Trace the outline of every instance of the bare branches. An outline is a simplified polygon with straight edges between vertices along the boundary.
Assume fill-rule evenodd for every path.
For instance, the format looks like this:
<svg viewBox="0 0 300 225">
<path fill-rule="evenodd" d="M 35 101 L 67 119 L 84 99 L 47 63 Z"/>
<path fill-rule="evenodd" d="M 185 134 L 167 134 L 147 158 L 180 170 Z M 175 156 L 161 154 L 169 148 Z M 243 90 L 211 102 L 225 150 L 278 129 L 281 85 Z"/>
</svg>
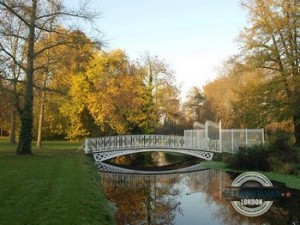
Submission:
<svg viewBox="0 0 300 225">
<path fill-rule="evenodd" d="M 3 52 L 12 59 L 15 64 L 24 70 L 25 70 L 25 67 L 18 61 L 14 55 L 12 55 L 12 53 L 6 50 L 2 44 L 0 42 L 0 53 L 1 51 Z"/>
<path fill-rule="evenodd" d="M 63 18 L 79 18 L 90 22 L 91 24 L 98 14 L 90 12 L 87 8 L 88 1 L 86 2 L 77 10 L 67 10 L 62 6 L 60 1 L 53 0 L 49 1 L 37 1 L 37 11 L 33 21 L 30 22 L 29 14 L 32 9 L 28 1 L 10 1 L 0 0 L 0 12 L 3 16 L 3 18 L 0 22 L 3 26 L 0 29 L 0 37 L 4 40 L 16 39 L 19 45 L 18 49 L 22 51 L 27 51 L 28 45 L 29 26 L 34 27 L 35 31 L 35 38 L 34 42 L 37 42 L 47 34 L 54 34 L 62 36 L 63 38 L 48 44 L 37 50 L 33 47 L 33 58 L 37 57 L 48 50 L 64 45 L 72 45 L 74 40 L 68 39 L 70 33 L 66 30 L 61 29 L 62 27 L 57 23 Z M 5 41 L 0 43 L 0 54 L 5 55 L 12 60 L 13 63 L 20 68 L 25 71 L 28 63 L 24 64 L 19 57 L 23 54 L 13 53 L 11 47 L 5 45 Z M 83 41 L 76 44 L 99 44 L 99 42 Z M 23 27 L 25 23 L 26 27 Z"/>
<path fill-rule="evenodd" d="M 3 71 L 2 76 L 13 85 L 17 83 L 24 83 L 23 108 L 19 108 L 19 104 L 16 106 L 21 114 L 21 123 L 20 140 L 17 152 L 26 154 L 31 153 L 31 138 L 33 120 L 32 113 L 33 109 L 34 89 L 49 91 L 46 86 L 48 74 L 38 72 L 42 69 L 49 71 L 51 65 L 50 51 L 66 45 L 74 46 L 94 44 L 87 38 L 78 40 L 74 38 L 70 38 L 73 34 L 62 26 L 68 26 L 62 22 L 69 22 L 64 19 L 72 19 L 77 18 L 92 23 L 96 15 L 87 10 L 87 3 L 84 4 L 76 11 L 69 10 L 63 7 L 60 0 L 20 0 L 16 1 L 0 0 L 0 58 L 4 65 L 0 65 Z M 24 76 L 20 82 L 19 77 L 23 70 Z M 45 81 L 43 86 L 38 85 L 41 80 Z M 52 52 L 52 57 L 56 55 Z M 52 38 L 55 34 L 56 38 Z"/>
<path fill-rule="evenodd" d="M 26 19 L 20 14 L 16 11 L 15 10 L 16 8 L 21 9 L 23 8 L 25 4 L 21 5 L 15 5 L 11 3 L 11 5 L 7 4 L 5 0 L 0 0 L 0 6 L 2 5 L 5 9 L 6 10 L 10 12 L 20 20 L 28 27 L 30 26 L 30 25 Z"/>
</svg>

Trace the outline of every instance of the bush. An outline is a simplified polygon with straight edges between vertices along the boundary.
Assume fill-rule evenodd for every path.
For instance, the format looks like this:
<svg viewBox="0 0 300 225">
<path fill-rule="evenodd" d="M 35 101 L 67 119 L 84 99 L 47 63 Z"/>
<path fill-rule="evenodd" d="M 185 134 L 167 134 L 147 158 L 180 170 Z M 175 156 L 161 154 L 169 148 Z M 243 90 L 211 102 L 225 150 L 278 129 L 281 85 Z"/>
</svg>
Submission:
<svg viewBox="0 0 300 225">
<path fill-rule="evenodd" d="M 262 146 L 255 146 L 244 148 L 240 148 L 237 154 L 233 155 L 230 159 L 229 163 L 229 167 L 234 169 L 249 170 L 262 170 L 266 171 L 270 170 L 279 172 L 281 173 L 298 175 L 299 171 L 299 156 L 297 148 L 293 148 L 289 143 L 290 135 L 278 135 L 276 139 L 274 139 L 272 143 L 268 145 Z"/>
<path fill-rule="evenodd" d="M 299 156 L 296 148 L 293 148 L 290 143 L 290 135 L 286 133 L 280 133 L 280 135 L 277 135 L 273 142 L 272 142 L 270 146 L 270 150 L 268 160 L 269 161 L 271 170 L 276 171 L 287 174 L 292 174 L 297 175 L 298 171 L 297 165 L 299 161 Z"/>
<path fill-rule="evenodd" d="M 263 170 L 267 171 L 270 170 L 270 166 L 268 160 L 268 149 L 261 145 L 257 146 L 253 146 L 245 148 L 240 148 L 237 154 L 233 155 L 232 156 L 229 162 L 229 167 L 235 169 L 240 169 L 245 170 L 243 169 L 252 170 Z"/>
<path fill-rule="evenodd" d="M 291 146 L 289 143 L 289 136 L 287 135 L 280 135 L 271 143 L 270 150 L 270 157 L 274 157 L 279 160 L 283 162 L 281 163 L 295 163 L 299 162 L 298 156 L 297 149 L 291 147 Z"/>
<path fill-rule="evenodd" d="M 221 152 L 223 153 L 215 153 L 213 157 L 214 162 L 215 161 L 219 161 L 225 163 L 229 163 L 230 157 L 231 157 L 231 153 L 225 152 Z"/>
<path fill-rule="evenodd" d="M 268 161 L 270 166 L 270 169 L 273 171 L 280 171 L 283 164 L 284 164 L 282 160 L 272 155 L 268 157 Z"/>
</svg>

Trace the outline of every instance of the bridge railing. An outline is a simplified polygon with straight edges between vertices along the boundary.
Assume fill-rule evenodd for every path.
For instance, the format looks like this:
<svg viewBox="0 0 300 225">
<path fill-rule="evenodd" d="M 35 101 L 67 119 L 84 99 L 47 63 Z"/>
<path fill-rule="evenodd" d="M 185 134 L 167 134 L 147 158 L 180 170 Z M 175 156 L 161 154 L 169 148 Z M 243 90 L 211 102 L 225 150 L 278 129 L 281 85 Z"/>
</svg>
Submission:
<svg viewBox="0 0 300 225">
<path fill-rule="evenodd" d="M 87 138 L 85 144 L 85 151 L 87 154 L 89 153 L 114 150 L 127 149 L 163 148 L 178 149 L 188 149 L 209 151 L 218 152 L 220 151 L 219 141 L 215 140 L 200 140 L 192 142 L 185 140 L 185 136 L 161 135 L 123 135 L 121 136 L 111 136 L 95 138 Z"/>
</svg>

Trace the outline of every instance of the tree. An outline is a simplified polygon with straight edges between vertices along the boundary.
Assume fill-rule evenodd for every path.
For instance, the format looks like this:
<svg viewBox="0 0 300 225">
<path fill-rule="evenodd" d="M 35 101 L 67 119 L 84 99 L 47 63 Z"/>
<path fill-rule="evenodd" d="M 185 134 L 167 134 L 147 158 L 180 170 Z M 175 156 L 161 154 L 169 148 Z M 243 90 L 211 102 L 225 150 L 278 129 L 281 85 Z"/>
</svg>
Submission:
<svg viewBox="0 0 300 225">
<path fill-rule="evenodd" d="M 204 92 L 205 102 L 203 108 L 210 108 L 206 111 L 211 115 L 207 115 L 208 119 L 215 121 L 221 120 L 224 127 L 233 127 L 233 119 L 232 121 L 233 114 L 232 101 L 234 97 L 233 88 L 236 83 L 235 78 L 226 73 L 229 71 L 225 71 L 223 75 L 219 77 L 212 82 L 209 83 L 203 87 Z"/>
<path fill-rule="evenodd" d="M 0 78 L 7 83 L 6 87 L 3 87 L 2 90 L 7 97 L 4 102 L 8 106 L 10 115 L 10 130 L 9 134 L 10 138 L 10 143 L 15 145 L 16 141 L 16 126 L 17 114 L 20 108 L 20 104 L 22 101 L 23 95 L 22 97 L 21 92 L 23 85 L 20 78 L 24 76 L 24 72 L 19 65 L 24 63 L 26 56 L 25 50 L 22 46 L 23 41 L 21 36 L 25 35 L 25 29 L 24 25 L 21 20 L 19 20 L 14 17 L 6 16 L 8 17 L 4 17 L 0 20 L 0 24 L 4 29 L 1 31 L 4 36 L 7 35 L 9 38 L 1 40 L 0 50 L 0 54 L 1 72 Z M 18 59 L 19 63 L 15 63 L 14 59 Z M 8 53 L 5 52 L 3 48 L 5 46 Z"/>
<path fill-rule="evenodd" d="M 37 41 L 46 33 L 60 33 L 60 19 L 67 17 L 75 17 L 91 21 L 94 15 L 82 9 L 77 12 L 73 12 L 65 10 L 60 1 L 52 0 L 53 1 L 41 0 L 30 0 L 10 1 L 0 0 L 0 12 L 1 20 L 0 35 L 1 39 L 0 50 L 1 56 L 12 61 L 25 72 L 25 76 L 24 81 L 25 85 L 24 96 L 24 104 L 20 110 L 21 118 L 21 125 L 19 137 L 19 143 L 17 149 L 17 153 L 22 154 L 31 154 L 32 131 L 33 125 L 33 119 L 34 79 L 36 71 L 41 68 L 36 67 L 35 62 L 39 55 L 48 50 L 68 43 L 64 40 L 60 40 L 50 44 L 41 49 L 37 50 L 36 45 Z M 15 57 L 7 43 L 12 37 L 18 37 L 21 42 L 20 44 L 26 53 L 26 59 L 24 63 L 20 60 L 19 55 Z M 17 23 L 21 23 L 24 31 L 21 35 L 14 30 L 7 29 L 6 18 L 13 18 Z"/>
<path fill-rule="evenodd" d="M 193 122 L 197 121 L 200 122 L 206 122 L 204 121 L 208 118 L 203 118 L 203 116 L 201 114 L 201 109 L 204 103 L 205 99 L 203 94 L 199 88 L 195 86 L 191 88 L 187 94 L 187 99 L 183 106 L 184 110 L 185 110 L 189 121 L 193 123 Z"/>
<path fill-rule="evenodd" d="M 274 115 L 271 110 L 267 109 L 266 102 L 269 101 L 269 96 L 265 93 L 266 88 L 268 84 L 267 80 L 266 75 L 263 70 L 259 69 L 251 70 L 249 71 L 242 71 L 238 74 L 239 78 L 236 82 L 236 84 L 232 91 L 235 97 L 231 102 L 233 113 L 232 119 L 242 128 L 253 128 L 264 127 L 272 122 L 277 115 Z"/>
<path fill-rule="evenodd" d="M 161 122 L 176 123 L 180 115 L 180 104 L 179 97 L 180 89 L 175 85 L 175 81 L 174 72 L 170 68 L 168 64 L 163 60 L 155 56 L 146 55 L 141 60 L 140 64 L 144 70 L 144 84 L 146 85 L 148 94 L 148 106 L 150 110 L 153 114 L 152 118 L 153 118 L 154 125 L 153 130 L 158 127 L 160 121 Z"/>
<path fill-rule="evenodd" d="M 143 86 L 143 75 L 141 70 L 138 66 L 131 62 L 124 52 L 120 50 L 114 50 L 110 52 L 101 51 L 92 63 L 90 68 L 87 72 L 90 89 L 87 93 L 88 108 L 96 122 L 102 130 L 111 133 L 123 134 L 130 133 L 142 133 L 147 132 L 148 127 L 149 117 L 147 110 L 147 104 L 145 96 L 146 92 L 145 84 Z"/>
<path fill-rule="evenodd" d="M 268 85 L 265 85 L 265 95 L 268 96 L 268 100 L 264 102 L 265 106 L 276 114 L 278 121 L 289 120 L 293 121 L 296 144 L 300 144 L 300 78 L 299 62 L 300 62 L 299 46 L 300 40 L 299 31 L 300 19 L 299 14 L 300 10 L 298 1 L 294 0 L 285 0 L 281 1 L 273 0 L 252 0 L 250 1 L 244 1 L 243 5 L 249 13 L 250 26 L 241 33 L 240 40 L 242 44 L 245 61 L 254 67 L 264 69 L 268 76 Z"/>
<path fill-rule="evenodd" d="M 63 132 L 73 137 L 76 132 L 80 133 L 81 127 L 77 125 L 78 129 L 74 129 L 73 124 L 70 124 L 70 120 L 66 120 L 67 118 L 72 118 L 77 117 L 78 124 L 84 123 L 88 126 L 89 122 L 88 112 L 85 107 L 83 111 L 77 111 L 71 116 L 69 110 L 63 110 L 64 106 L 73 105 L 76 102 L 70 102 L 70 91 L 73 85 L 75 85 L 79 77 L 86 77 L 85 73 L 88 67 L 90 62 L 93 58 L 97 47 L 83 32 L 77 31 L 68 32 L 68 37 L 62 36 L 59 34 L 50 34 L 45 36 L 36 44 L 36 48 L 40 49 L 52 43 L 62 39 L 70 44 L 59 46 L 53 49 L 49 49 L 41 54 L 36 61 L 36 65 L 41 65 L 42 69 L 38 71 L 35 81 L 36 87 L 36 94 L 39 105 L 38 109 L 35 109 L 36 113 L 39 117 L 37 128 L 37 148 L 39 148 L 41 144 L 42 132 L 43 123 L 47 120 L 44 115 L 45 108 L 48 104 L 57 105 L 56 107 L 59 111 L 53 107 L 49 107 L 47 110 L 49 115 L 51 114 L 59 120 L 65 120 L 64 124 Z M 58 114 L 60 118 L 54 115 L 52 114 Z M 56 121 L 55 122 L 62 124 L 62 122 Z M 57 103 L 53 102 L 55 101 L 60 101 Z M 70 128 L 67 127 L 71 125 Z"/>
<path fill-rule="evenodd" d="M 10 123 L 9 123 L 11 116 L 11 105 L 8 99 L 11 99 L 11 93 L 8 91 L 6 90 L 9 90 L 9 82 L 5 80 L 0 77 L 0 128 L 1 132 L 0 136 L 2 135 L 2 131 L 8 131 L 9 129 Z"/>
</svg>

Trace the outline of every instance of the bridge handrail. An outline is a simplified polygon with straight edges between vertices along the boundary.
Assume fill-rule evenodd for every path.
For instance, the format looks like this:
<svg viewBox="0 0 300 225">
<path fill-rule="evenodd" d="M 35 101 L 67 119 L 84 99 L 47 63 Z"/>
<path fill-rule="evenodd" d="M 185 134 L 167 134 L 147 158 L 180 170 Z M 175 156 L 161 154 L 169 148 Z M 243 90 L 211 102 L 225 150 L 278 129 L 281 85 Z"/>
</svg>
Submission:
<svg viewBox="0 0 300 225">
<path fill-rule="evenodd" d="M 134 149 L 157 148 L 162 148 L 185 149 L 203 150 L 205 151 L 220 152 L 220 147 L 218 140 L 195 140 L 187 139 L 183 136 L 169 135 L 122 135 L 118 136 L 109 136 L 94 138 L 87 138 L 85 142 L 85 154 L 104 151 L 109 151 L 125 149 Z"/>
</svg>

